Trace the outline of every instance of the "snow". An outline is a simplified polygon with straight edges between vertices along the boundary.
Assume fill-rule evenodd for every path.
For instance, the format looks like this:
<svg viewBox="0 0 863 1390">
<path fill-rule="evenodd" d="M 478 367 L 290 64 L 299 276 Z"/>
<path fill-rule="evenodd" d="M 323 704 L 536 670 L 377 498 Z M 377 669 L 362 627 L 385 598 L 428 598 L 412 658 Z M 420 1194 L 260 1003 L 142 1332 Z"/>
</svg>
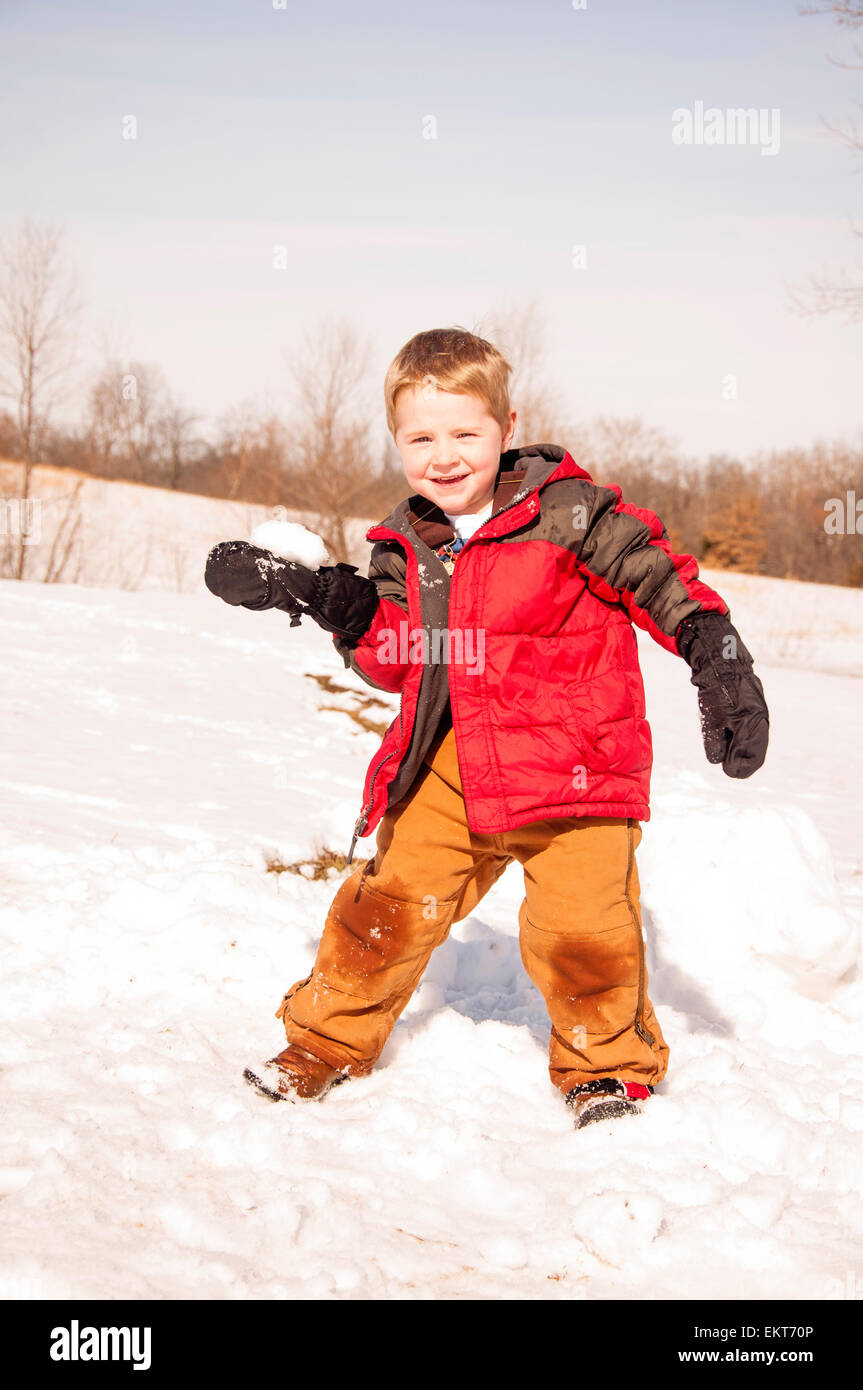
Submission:
<svg viewBox="0 0 863 1390">
<path fill-rule="evenodd" d="M 258 524 L 252 532 L 250 539 L 253 544 L 268 550 L 282 558 L 296 562 L 314 570 L 331 562 L 331 558 L 321 537 L 306 528 L 303 524 L 273 519 Z"/>
<path fill-rule="evenodd" d="M 639 852 L 650 990 L 671 1054 L 668 1076 L 641 1116 L 579 1130 L 547 1078 L 545 1005 L 521 966 L 516 932 L 522 873 L 514 864 L 438 951 L 372 1075 L 334 1089 L 322 1104 L 271 1105 L 241 1079 L 285 1044 L 275 1012 L 285 990 L 308 973 L 337 882 L 267 871 L 267 862 L 305 862 L 326 846 L 346 853 L 376 738 L 348 716 L 358 696 L 378 695 L 380 721 L 392 719 L 398 700 L 361 684 L 313 624 L 292 629 L 284 613 L 241 611 L 199 594 L 1 582 L 5 677 L 0 693 L 0 965 L 3 980 L 0 1295 L 10 1298 L 422 1299 L 831 1298 L 863 1261 L 863 991 L 858 966 L 863 858 L 858 826 L 860 669 L 863 593 L 839 591 L 848 624 L 829 652 L 802 633 L 791 661 L 763 656 L 757 631 L 782 622 L 754 580 L 730 603 L 771 705 L 771 747 L 764 770 L 740 783 L 705 762 L 698 732 L 697 701 L 686 667 L 639 633 L 656 753 L 652 812 Z M 838 591 L 826 586 L 787 609 L 829 633 Z M 358 695 L 325 692 L 313 676 L 326 675 Z"/>
<path fill-rule="evenodd" d="M 27 546 L 27 579 L 43 579 L 50 554 L 59 559 L 67 551 L 67 532 L 75 530 L 58 579 L 95 587 L 136 590 L 141 589 L 193 593 L 201 589 L 207 553 L 218 541 L 246 538 L 261 521 L 302 522 L 312 531 L 321 528 L 323 518 L 292 511 L 282 506 L 273 507 L 182 493 L 173 490 L 92 477 L 70 469 L 36 465 L 31 480 L 33 495 L 39 499 L 40 544 Z M 347 517 L 343 524 L 348 549 L 347 560 L 366 569 L 370 547 L 364 536 L 372 521 Z M 20 489 L 21 466 L 0 459 L 0 492 L 13 498 Z"/>
</svg>

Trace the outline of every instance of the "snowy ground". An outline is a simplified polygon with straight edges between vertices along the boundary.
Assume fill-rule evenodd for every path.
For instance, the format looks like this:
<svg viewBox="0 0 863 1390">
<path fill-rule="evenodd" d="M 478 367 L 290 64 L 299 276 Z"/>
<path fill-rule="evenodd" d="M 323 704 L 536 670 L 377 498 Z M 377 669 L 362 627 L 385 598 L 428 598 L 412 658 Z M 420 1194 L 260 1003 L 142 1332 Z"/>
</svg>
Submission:
<svg viewBox="0 0 863 1390">
<path fill-rule="evenodd" d="M 205 553 L 218 539 L 248 539 L 255 526 L 273 519 L 304 521 L 317 530 L 322 519 L 279 508 L 196 495 L 112 479 L 101 479 L 64 468 L 37 464 L 32 473 L 31 495 L 39 504 L 31 513 L 22 513 L 14 500 L 21 487 L 21 465 L 0 458 L 0 499 L 11 499 L 11 515 L 0 506 L 0 560 L 4 550 L 4 534 L 13 546 L 17 523 L 31 539 L 26 548 L 26 579 L 43 580 L 50 571 L 65 583 L 128 590 L 148 589 L 193 593 L 200 587 Z M 345 525 L 351 563 L 366 566 L 369 547 L 363 536 L 374 519 L 349 518 Z"/>
<path fill-rule="evenodd" d="M 704 761 L 686 666 L 641 640 L 656 749 L 652 816 L 640 852 L 651 995 L 672 1053 L 668 1078 L 642 1117 L 577 1132 L 546 1075 L 546 1011 L 519 960 L 516 931 L 522 879 L 515 865 L 439 951 L 373 1075 L 336 1090 L 322 1105 L 267 1105 L 242 1083 L 241 1069 L 284 1045 L 275 1010 L 285 987 L 308 972 L 335 884 L 266 872 L 267 859 L 303 860 L 323 845 L 346 851 L 376 736 L 361 730 L 312 676 L 319 673 L 369 695 L 314 626 L 290 627 L 286 614 L 235 611 L 206 594 L 125 592 L 0 582 L 4 677 L 0 689 L 0 946 L 3 982 L 0 1296 L 34 1298 L 829 1298 L 863 1283 L 863 984 L 857 971 L 863 868 L 857 792 L 863 781 L 859 712 L 863 672 L 863 594 L 842 598 L 849 616 L 830 653 L 808 642 L 802 620 L 825 631 L 837 591 L 800 594 L 785 665 L 758 662 L 773 716 L 768 764 L 751 782 L 735 783 Z M 743 637 L 759 657 L 761 583 L 749 581 L 748 595 L 728 596 Z"/>
</svg>

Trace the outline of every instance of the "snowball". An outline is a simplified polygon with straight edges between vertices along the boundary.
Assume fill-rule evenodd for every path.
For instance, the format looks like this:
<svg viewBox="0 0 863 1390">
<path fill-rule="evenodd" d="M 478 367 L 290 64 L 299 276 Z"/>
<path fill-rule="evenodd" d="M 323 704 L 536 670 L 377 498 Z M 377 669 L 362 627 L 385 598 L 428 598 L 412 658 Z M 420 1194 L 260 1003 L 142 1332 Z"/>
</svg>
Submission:
<svg viewBox="0 0 863 1390">
<path fill-rule="evenodd" d="M 322 539 L 299 523 L 293 523 L 276 520 L 268 520 L 255 527 L 250 537 L 251 543 L 265 549 L 283 558 L 299 563 L 310 569 L 315 570 L 329 562 L 331 558 Z"/>
</svg>

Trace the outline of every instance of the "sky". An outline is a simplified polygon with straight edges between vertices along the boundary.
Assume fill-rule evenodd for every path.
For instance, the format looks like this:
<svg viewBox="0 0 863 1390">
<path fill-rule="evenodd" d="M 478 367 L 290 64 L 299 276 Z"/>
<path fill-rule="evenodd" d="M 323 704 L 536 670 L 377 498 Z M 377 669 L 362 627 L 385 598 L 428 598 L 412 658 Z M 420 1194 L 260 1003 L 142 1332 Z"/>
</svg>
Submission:
<svg viewBox="0 0 863 1390">
<path fill-rule="evenodd" d="M 370 344 L 369 399 L 382 420 L 383 374 L 402 343 L 423 329 L 453 324 L 480 331 L 491 314 L 533 304 L 540 319 L 547 375 L 573 418 L 639 415 L 691 454 L 740 453 L 859 436 L 863 423 L 863 323 L 797 314 L 790 295 L 812 276 L 854 272 L 863 252 L 851 229 L 863 199 L 862 163 L 826 126 L 859 117 L 863 73 L 837 66 L 854 58 L 849 37 L 829 18 L 784 0 L 720 3 L 544 0 L 441 0 L 433 6 L 337 0 L 317 6 L 293 0 L 199 0 L 126 6 L 91 0 L 68 4 L 0 2 L 0 45 L 7 56 L 0 100 L 0 236 L 28 217 L 62 224 L 85 306 L 70 412 L 83 405 L 87 378 L 109 352 L 159 365 L 182 404 L 208 421 L 244 399 L 288 409 L 291 357 L 333 319 L 348 319 Z M 764 114 L 761 137 L 748 143 L 675 143 L 673 112 L 752 107 Z"/>
</svg>

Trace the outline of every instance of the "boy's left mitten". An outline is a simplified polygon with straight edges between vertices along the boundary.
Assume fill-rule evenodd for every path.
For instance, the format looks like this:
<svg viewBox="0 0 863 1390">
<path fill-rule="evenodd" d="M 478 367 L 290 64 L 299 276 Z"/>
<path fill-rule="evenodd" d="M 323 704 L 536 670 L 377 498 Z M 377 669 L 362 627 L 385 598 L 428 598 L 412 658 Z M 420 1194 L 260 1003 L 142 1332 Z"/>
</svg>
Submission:
<svg viewBox="0 0 863 1390">
<path fill-rule="evenodd" d="M 684 620 L 677 631 L 677 648 L 692 670 L 691 683 L 697 687 L 703 737 L 708 761 L 722 764 L 725 774 L 737 778 L 748 778 L 764 764 L 768 744 L 769 714 L 761 682 L 753 671 L 753 660 L 728 616 L 713 612 L 701 612 Z"/>
<path fill-rule="evenodd" d="M 369 626 L 379 603 L 375 583 L 357 573 L 357 567 L 341 562 L 335 566 L 323 566 L 315 571 L 243 541 L 221 542 L 209 554 L 205 574 L 205 582 L 210 591 L 230 603 L 257 610 L 274 606 L 290 613 L 292 625 L 298 625 L 301 615 L 307 613 L 325 630 L 348 641 L 358 642 Z"/>
</svg>

